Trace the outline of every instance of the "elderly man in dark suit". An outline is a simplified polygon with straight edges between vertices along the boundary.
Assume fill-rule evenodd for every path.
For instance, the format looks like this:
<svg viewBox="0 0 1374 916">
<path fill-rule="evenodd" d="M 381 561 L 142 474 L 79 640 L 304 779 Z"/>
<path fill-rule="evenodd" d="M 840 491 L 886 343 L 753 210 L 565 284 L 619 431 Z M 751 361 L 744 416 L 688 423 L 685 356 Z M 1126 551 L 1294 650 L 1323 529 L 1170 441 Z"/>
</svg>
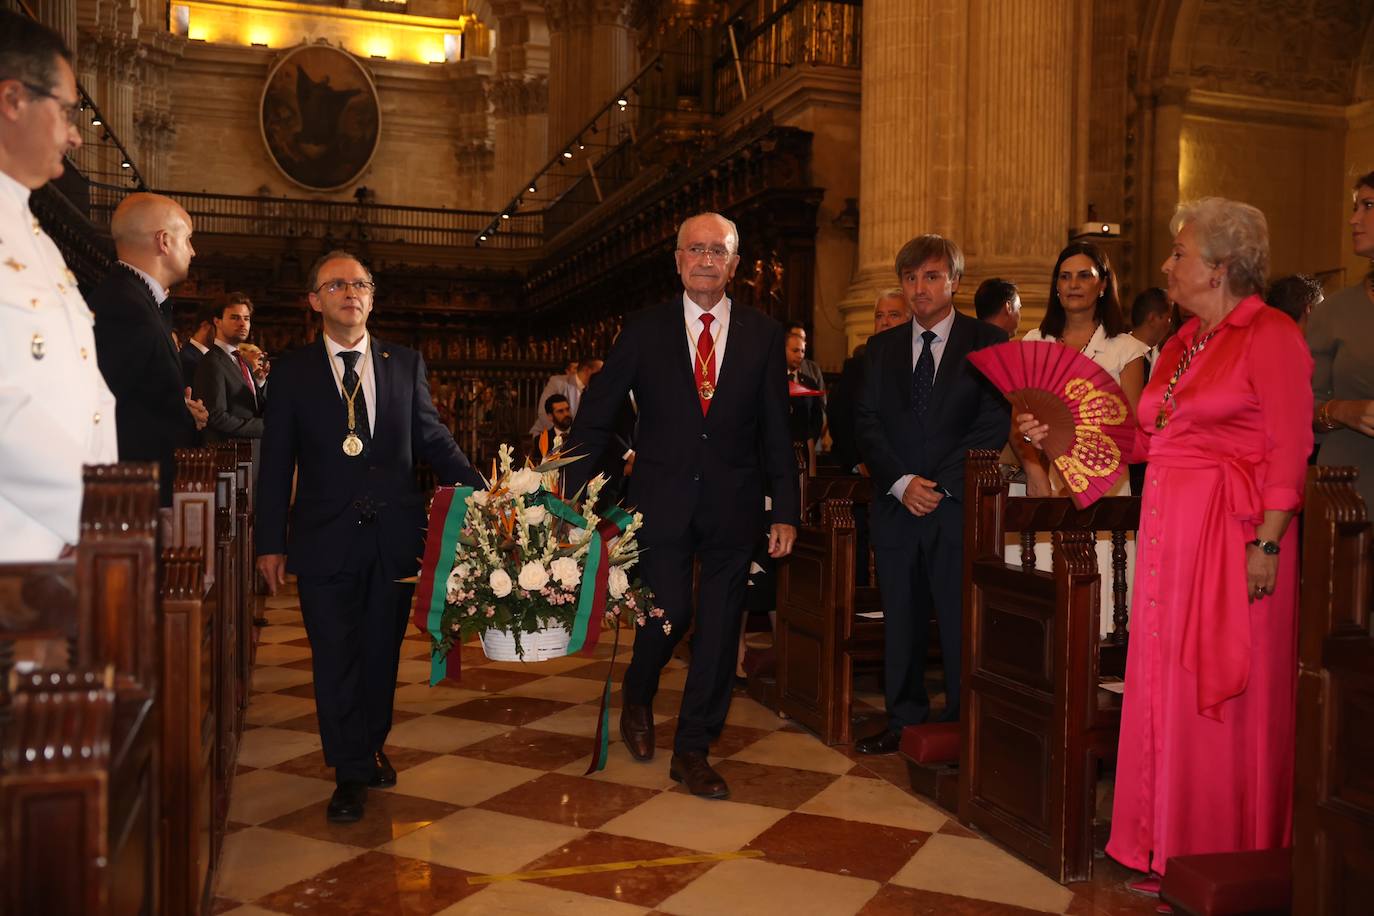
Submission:
<svg viewBox="0 0 1374 916">
<path fill-rule="evenodd" d="M 587 390 L 573 424 L 570 452 L 587 456 L 568 467 L 568 492 L 576 492 L 608 448 L 622 448 L 613 438 L 616 417 L 631 390 L 639 409 L 635 467 L 629 483 L 629 502 L 644 516 L 640 570 L 671 625 L 666 633 L 655 619 L 637 631 L 632 661 L 625 674 L 620 732 L 635 759 L 650 760 L 655 749 L 652 704 L 662 669 L 693 619 L 692 585 L 694 560 L 700 562 L 692 656 L 677 726 L 670 775 L 699 797 L 726 798 L 729 788 L 707 761 L 708 746 L 721 733 L 728 709 L 751 550 L 764 524 L 764 493 L 774 498 L 768 552 L 776 558 L 790 553 L 800 512 L 797 470 L 789 442 L 787 377 L 781 325 L 757 310 L 733 304 L 724 291 L 738 264 L 738 233 L 733 223 L 718 214 L 701 214 L 682 223 L 674 259 L 685 289 L 683 296 L 631 315 L 601 371 Z"/>
<path fill-rule="evenodd" d="M 296 575 L 304 623 L 312 650 L 316 705 L 326 763 L 335 769 L 337 787 L 327 807 L 328 820 L 345 824 L 362 818 L 368 787 L 394 787 L 397 775 L 382 749 L 390 729 L 399 654 L 414 586 L 398 581 L 416 575 L 423 550 L 426 502 L 413 477 L 416 460 L 426 459 L 442 484 L 485 485 L 440 420 L 431 398 L 424 361 L 417 351 L 375 339 L 366 331 L 375 289 L 371 274 L 351 253 L 334 250 L 317 261 L 308 275 L 310 305 L 323 319 L 322 338 L 277 360 L 265 419 L 256 518 L 257 564 L 273 594 L 283 586 L 287 571 Z"/>
<path fill-rule="evenodd" d="M 96 351 L 100 369 L 116 399 L 116 423 L 120 460 L 158 462 L 162 505 L 171 505 L 175 449 L 195 445 L 195 432 L 204 427 L 208 415 L 201 403 L 192 399 L 171 332 L 169 289 L 186 278 L 194 251 L 191 244 L 192 226 L 190 216 L 175 201 L 160 195 L 139 192 L 123 199 L 112 216 L 111 229 L 119 261 L 89 299 L 95 318 Z"/>
<path fill-rule="evenodd" d="M 247 340 L 251 330 L 252 302 L 245 294 L 236 292 L 224 297 L 212 319 L 215 332 L 212 346 L 198 364 L 193 387 L 194 396 L 205 405 L 208 415 L 205 437 L 208 442 L 217 442 L 235 438 L 260 439 L 263 432 L 263 414 L 265 407 L 265 391 L 258 386 L 248 363 L 238 350 Z"/>
<path fill-rule="evenodd" d="M 1006 442 L 1011 416 L 1006 400 L 966 360 L 972 351 L 1008 340 L 1006 331 L 957 312 L 952 301 L 963 272 L 963 254 L 954 243 L 934 234 L 910 240 L 897 255 L 896 273 L 911 307 L 912 320 L 873 336 L 867 343 L 865 377 L 856 405 L 856 426 L 860 450 L 873 481 L 870 528 L 884 613 L 886 726 L 855 744 L 859 753 L 891 753 L 897 749 L 903 727 L 926 722 L 931 709 L 924 682 L 927 633 L 932 607 L 937 616 L 946 687 L 945 721 L 959 719 L 962 618 L 963 485 L 966 455 L 969 449 L 999 448 Z"/>
</svg>

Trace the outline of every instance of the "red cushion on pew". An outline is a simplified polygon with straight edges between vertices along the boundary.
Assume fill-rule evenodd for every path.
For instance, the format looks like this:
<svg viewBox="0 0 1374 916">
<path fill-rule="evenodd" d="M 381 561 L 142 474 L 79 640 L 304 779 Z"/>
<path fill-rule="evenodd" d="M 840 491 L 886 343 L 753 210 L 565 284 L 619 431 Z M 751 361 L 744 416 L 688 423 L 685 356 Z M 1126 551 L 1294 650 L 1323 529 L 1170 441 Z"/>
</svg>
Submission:
<svg viewBox="0 0 1374 916">
<path fill-rule="evenodd" d="M 1292 851 L 1288 849 L 1266 850 L 1171 857 L 1167 863 L 1161 889 L 1161 897 L 1192 914 L 1199 916 L 1232 916 L 1236 914 L 1285 914 L 1290 912 L 1292 895 Z"/>
<path fill-rule="evenodd" d="M 930 723 L 904 727 L 899 746 L 900 753 L 914 761 L 924 763 L 936 763 L 957 762 L 960 754 L 960 728 L 957 722 L 949 723 Z"/>
</svg>

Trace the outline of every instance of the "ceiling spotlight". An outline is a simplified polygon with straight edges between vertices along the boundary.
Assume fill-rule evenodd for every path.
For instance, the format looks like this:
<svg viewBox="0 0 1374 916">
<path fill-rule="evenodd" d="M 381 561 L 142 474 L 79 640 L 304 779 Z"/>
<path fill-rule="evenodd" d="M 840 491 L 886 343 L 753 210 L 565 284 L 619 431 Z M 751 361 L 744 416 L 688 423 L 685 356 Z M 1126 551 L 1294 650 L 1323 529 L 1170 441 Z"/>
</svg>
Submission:
<svg viewBox="0 0 1374 916">
<path fill-rule="evenodd" d="M 483 234 L 479 235 L 478 240 L 479 242 L 486 241 L 488 237 L 484 232 Z"/>
<path fill-rule="evenodd" d="M 97 127 L 102 125 L 103 121 L 99 115 L 96 115 L 92 118 L 91 125 Z"/>
<path fill-rule="evenodd" d="M 499 215 L 501 219 L 506 220 L 510 219 L 510 212 L 503 212 Z"/>
<path fill-rule="evenodd" d="M 617 99 L 617 104 L 622 108 L 627 107 L 629 103 L 628 98 L 624 96 Z"/>
<path fill-rule="evenodd" d="M 566 149 L 562 154 L 563 158 L 568 159 L 574 158 L 571 149 Z"/>
<path fill-rule="evenodd" d="M 535 183 L 531 182 L 528 188 L 529 193 L 537 193 L 537 188 Z"/>
<path fill-rule="evenodd" d="M 121 168 L 128 169 L 132 168 L 130 161 L 125 158 L 121 163 Z"/>
</svg>

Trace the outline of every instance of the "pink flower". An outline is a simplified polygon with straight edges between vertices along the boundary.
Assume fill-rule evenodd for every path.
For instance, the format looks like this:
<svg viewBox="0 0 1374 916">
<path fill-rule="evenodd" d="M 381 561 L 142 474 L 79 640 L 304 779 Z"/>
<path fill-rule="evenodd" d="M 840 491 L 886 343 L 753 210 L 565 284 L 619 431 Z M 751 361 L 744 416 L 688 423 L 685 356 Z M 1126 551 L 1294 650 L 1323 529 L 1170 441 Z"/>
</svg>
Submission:
<svg viewBox="0 0 1374 916">
<path fill-rule="evenodd" d="M 649 612 L 649 616 L 657 618 L 663 617 L 665 613 L 663 609 L 659 607 L 655 607 Z"/>
<path fill-rule="evenodd" d="M 486 610 L 485 614 L 487 618 L 492 618 L 495 614 L 495 608 L 488 606 Z"/>
<path fill-rule="evenodd" d="M 662 624 L 663 628 L 664 635 L 670 635 L 672 627 L 670 621 L 665 619 Z"/>
</svg>

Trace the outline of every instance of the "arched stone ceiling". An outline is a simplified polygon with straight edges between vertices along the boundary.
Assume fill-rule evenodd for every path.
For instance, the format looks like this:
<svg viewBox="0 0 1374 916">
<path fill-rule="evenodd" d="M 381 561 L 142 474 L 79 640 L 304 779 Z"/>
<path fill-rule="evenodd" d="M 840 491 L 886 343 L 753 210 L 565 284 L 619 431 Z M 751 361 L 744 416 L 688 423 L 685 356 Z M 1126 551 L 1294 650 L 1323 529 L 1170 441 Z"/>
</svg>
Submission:
<svg viewBox="0 0 1374 916">
<path fill-rule="evenodd" d="M 1198 0 L 1194 5 L 1191 27 L 1175 36 L 1190 43 L 1185 56 L 1187 81 L 1196 88 L 1296 101 L 1345 105 L 1357 100 L 1357 79 L 1368 66 L 1367 41 L 1374 18 L 1374 4 L 1368 0 Z M 1358 80 L 1365 84 L 1367 94 L 1369 79 Z"/>
</svg>

